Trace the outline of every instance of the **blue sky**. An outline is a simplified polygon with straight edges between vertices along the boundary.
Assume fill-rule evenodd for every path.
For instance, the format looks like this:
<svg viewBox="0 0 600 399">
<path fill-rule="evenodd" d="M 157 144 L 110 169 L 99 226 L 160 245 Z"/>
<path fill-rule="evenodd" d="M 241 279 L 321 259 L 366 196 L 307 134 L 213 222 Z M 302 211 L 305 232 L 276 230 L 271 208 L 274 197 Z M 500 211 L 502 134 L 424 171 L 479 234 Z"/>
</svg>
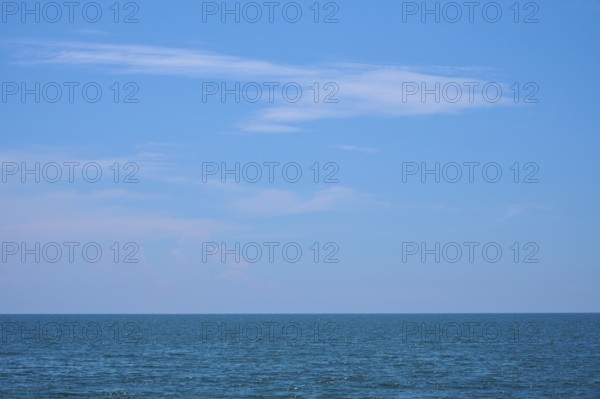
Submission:
<svg viewBox="0 0 600 399">
<path fill-rule="evenodd" d="M 298 2 L 303 17 L 296 23 L 287 22 L 280 10 L 291 2 L 280 2 L 269 23 L 266 5 L 259 22 L 235 21 L 235 15 L 205 14 L 217 3 L 182 1 L 173 6 L 157 2 L 119 3 L 118 24 L 110 2 L 99 2 L 102 15 L 98 22 L 88 22 L 77 7 L 70 23 L 66 7 L 58 19 L 48 2 L 40 2 L 39 23 L 17 3 L 3 2 L 0 29 L 2 176 L 0 203 L 2 259 L 0 266 L 0 312 L 9 313 L 482 312 L 599 312 L 597 243 L 598 230 L 598 72 L 599 1 L 520 2 L 518 16 L 511 2 L 481 2 L 470 23 L 464 6 L 462 20 L 450 24 L 449 2 L 440 2 L 440 22 L 409 7 L 422 2 L 321 2 L 316 24 L 313 2 Z M 265 251 L 257 263 L 205 253 L 214 243 L 231 248 L 257 242 Z M 232 169 L 237 163 L 249 173 L 259 164 L 264 178 L 255 183 L 204 173 L 215 165 Z M 405 252 L 413 245 L 452 250 L 457 242 L 464 252 L 456 263 Z M 92 242 L 104 251 L 98 263 L 85 262 L 79 249 Z M 294 242 L 304 251 L 298 263 L 286 262 L 279 249 Z M 58 242 L 64 255 L 56 263 L 45 262 L 41 249 Z M 238 85 L 249 89 L 239 99 L 205 91 Z M 502 257 L 494 263 L 485 260 L 480 249 L 490 242 L 502 249 Z M 288 182 L 280 172 L 286 163 L 303 172 L 298 182 Z M 91 173 L 102 170 L 100 181 L 91 184 L 81 176 L 81 165 L 92 165 Z M 487 21 L 480 11 L 499 6 L 503 14 L 495 24 Z M 436 167 L 449 174 L 421 179 L 420 169 Z M 33 168 L 40 163 L 40 183 L 30 173 L 22 183 L 21 167 Z M 63 174 L 56 184 L 46 179 L 58 163 Z M 276 243 L 275 262 L 269 262 L 264 243 Z M 450 172 L 459 164 L 463 178 L 452 184 Z M 475 243 L 475 259 L 470 263 L 464 243 Z M 69 262 L 65 242 L 80 243 Z M 498 167 L 503 174 L 495 184 L 488 181 Z M 420 91 L 439 87 L 440 99 Z M 122 262 L 135 248 L 137 263 Z M 297 102 L 289 100 L 298 86 L 303 91 Z M 269 182 L 267 164 L 275 167 L 274 182 Z M 90 102 L 98 86 L 103 91 L 97 102 Z M 40 243 L 41 262 L 35 263 L 36 243 Z M 257 96 L 256 86 L 264 90 L 258 102 L 247 101 Z M 23 259 L 21 244 L 34 251 Z M 474 168 L 473 182 L 468 181 L 468 164 Z M 72 184 L 65 163 L 74 169 Z M 417 165 L 416 175 L 402 174 Z M 139 22 L 122 23 L 128 17 Z"/>
</svg>

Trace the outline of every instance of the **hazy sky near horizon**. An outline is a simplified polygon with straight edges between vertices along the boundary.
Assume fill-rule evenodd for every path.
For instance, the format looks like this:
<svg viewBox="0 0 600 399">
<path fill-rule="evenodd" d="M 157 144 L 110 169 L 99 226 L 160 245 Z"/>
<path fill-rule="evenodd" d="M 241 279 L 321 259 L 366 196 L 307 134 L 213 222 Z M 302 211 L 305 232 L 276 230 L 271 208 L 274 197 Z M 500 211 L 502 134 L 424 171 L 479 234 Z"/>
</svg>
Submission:
<svg viewBox="0 0 600 399">
<path fill-rule="evenodd" d="M 479 2 L 471 8 L 462 2 L 339 1 L 259 2 L 185 2 L 170 4 L 159 2 L 11 2 L 0 2 L 0 250 L 0 313 L 82 313 L 589 312 L 600 312 L 600 265 L 595 250 L 599 236 L 599 78 L 600 1 L 540 2 Z"/>
</svg>

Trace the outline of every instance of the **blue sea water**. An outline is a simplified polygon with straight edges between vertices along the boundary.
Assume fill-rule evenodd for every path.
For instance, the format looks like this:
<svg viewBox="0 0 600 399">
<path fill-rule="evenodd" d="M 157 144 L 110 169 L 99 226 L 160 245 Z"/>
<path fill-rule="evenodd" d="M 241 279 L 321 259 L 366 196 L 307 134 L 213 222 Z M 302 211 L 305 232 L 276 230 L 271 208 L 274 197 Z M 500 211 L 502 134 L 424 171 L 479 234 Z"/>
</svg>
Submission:
<svg viewBox="0 0 600 399">
<path fill-rule="evenodd" d="M 565 314 L 465 315 L 8 315 L 0 316 L 0 398 L 166 398 L 574 398 L 600 398 L 600 314 Z"/>
</svg>

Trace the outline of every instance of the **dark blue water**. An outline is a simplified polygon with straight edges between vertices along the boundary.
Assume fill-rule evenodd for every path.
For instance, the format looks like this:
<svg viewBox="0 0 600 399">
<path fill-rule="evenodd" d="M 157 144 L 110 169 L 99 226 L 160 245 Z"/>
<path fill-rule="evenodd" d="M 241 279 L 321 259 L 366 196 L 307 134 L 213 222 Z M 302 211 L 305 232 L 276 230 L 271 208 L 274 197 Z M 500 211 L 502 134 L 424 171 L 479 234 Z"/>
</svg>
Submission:
<svg viewBox="0 0 600 399">
<path fill-rule="evenodd" d="M 144 398 L 522 398 L 600 398 L 600 314 L 559 314 L 553 315 L 182 315 L 0 316 L 0 398 L 86 398 L 119 397 Z"/>
</svg>

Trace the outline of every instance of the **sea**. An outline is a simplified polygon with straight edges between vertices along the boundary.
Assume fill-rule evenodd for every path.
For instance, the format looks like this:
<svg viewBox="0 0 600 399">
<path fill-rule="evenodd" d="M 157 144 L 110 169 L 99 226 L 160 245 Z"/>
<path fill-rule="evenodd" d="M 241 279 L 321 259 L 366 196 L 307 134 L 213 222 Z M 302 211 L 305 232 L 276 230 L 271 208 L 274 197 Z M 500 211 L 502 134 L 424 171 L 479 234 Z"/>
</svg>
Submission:
<svg viewBox="0 0 600 399">
<path fill-rule="evenodd" d="M 212 315 L 0 315 L 0 398 L 379 398 L 562 398 L 600 398 L 600 314 L 310 314 Z"/>
</svg>

